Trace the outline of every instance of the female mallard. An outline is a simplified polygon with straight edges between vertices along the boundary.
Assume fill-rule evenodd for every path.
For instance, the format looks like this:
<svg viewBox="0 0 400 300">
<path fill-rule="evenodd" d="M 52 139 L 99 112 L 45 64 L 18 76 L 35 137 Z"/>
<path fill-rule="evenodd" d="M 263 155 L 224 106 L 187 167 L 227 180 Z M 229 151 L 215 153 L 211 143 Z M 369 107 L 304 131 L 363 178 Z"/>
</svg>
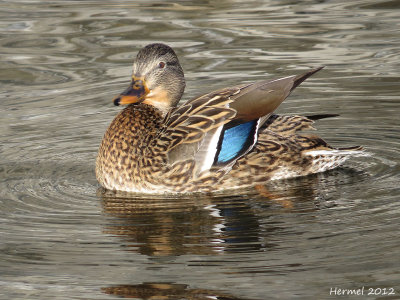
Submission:
<svg viewBox="0 0 400 300">
<path fill-rule="evenodd" d="M 270 180 L 301 176 L 324 171 L 334 168 L 343 163 L 350 155 L 359 153 L 360 147 L 334 149 L 320 138 L 314 135 L 298 133 L 303 129 L 312 129 L 311 125 L 317 118 L 297 116 L 280 116 L 272 113 L 283 100 L 302 82 L 322 68 L 314 69 L 304 74 L 240 85 L 215 91 L 196 98 L 177 106 L 185 87 L 184 74 L 175 52 L 168 46 L 163 44 L 150 44 L 140 50 L 133 65 L 132 81 L 129 87 L 113 100 L 115 105 L 128 104 L 114 119 L 107 130 L 100 146 L 96 163 L 96 176 L 101 185 L 108 189 L 132 192 L 151 193 L 212 191 L 243 187 L 265 183 Z"/>
</svg>

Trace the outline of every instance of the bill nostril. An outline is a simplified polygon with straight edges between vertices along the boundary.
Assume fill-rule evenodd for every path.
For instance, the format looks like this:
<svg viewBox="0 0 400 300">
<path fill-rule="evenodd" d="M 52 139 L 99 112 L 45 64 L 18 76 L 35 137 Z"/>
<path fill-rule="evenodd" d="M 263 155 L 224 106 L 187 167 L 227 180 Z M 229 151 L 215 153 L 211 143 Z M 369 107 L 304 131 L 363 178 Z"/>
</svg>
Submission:
<svg viewBox="0 0 400 300">
<path fill-rule="evenodd" d="M 144 84 L 142 80 L 139 80 L 135 81 L 132 87 L 132 89 L 137 90 L 139 90 L 143 88 L 143 84 Z"/>
</svg>

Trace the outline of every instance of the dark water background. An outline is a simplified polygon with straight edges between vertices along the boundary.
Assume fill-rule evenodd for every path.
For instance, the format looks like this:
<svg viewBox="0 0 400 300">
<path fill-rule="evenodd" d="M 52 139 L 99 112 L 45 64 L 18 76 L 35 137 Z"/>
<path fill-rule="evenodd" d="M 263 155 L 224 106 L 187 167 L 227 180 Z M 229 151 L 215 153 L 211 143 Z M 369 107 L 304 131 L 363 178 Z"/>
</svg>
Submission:
<svg viewBox="0 0 400 300">
<path fill-rule="evenodd" d="M 370 288 L 380 288 L 370 299 L 396 299 L 400 293 L 400 187 L 399 149 L 400 121 L 400 1 L 348 1 L 344 0 L 322 1 L 96 1 L 0 1 L 0 58 L 0 299 L 115 299 L 119 297 L 142 299 L 312 299 L 338 298 L 330 294 L 331 288 L 354 289 L 365 287 L 364 299 Z M 98 145 L 107 126 L 119 109 L 112 105 L 111 98 L 128 84 L 131 63 L 138 49 L 151 42 L 164 42 L 174 47 L 185 70 L 187 81 L 186 99 L 217 88 L 269 77 L 297 74 L 311 67 L 322 65 L 327 67 L 295 91 L 279 109 L 280 113 L 303 114 L 338 113 L 341 117 L 319 121 L 319 134 L 334 145 L 363 145 L 372 156 L 351 160 L 342 168 L 327 173 L 267 185 L 265 191 L 248 190 L 227 194 L 175 198 L 118 196 L 100 191 L 94 175 L 94 163 Z M 385 287 L 387 293 L 394 289 L 395 295 L 383 295 Z"/>
</svg>

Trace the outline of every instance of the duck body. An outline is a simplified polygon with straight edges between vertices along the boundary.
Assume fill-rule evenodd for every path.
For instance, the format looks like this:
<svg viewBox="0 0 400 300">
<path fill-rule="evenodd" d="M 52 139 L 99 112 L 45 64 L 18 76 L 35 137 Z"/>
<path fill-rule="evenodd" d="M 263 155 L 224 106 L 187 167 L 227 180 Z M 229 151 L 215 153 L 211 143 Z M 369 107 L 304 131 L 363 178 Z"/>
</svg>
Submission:
<svg viewBox="0 0 400 300">
<path fill-rule="evenodd" d="M 273 113 L 282 101 L 303 81 L 322 68 L 314 69 L 302 75 L 284 77 L 279 79 L 262 81 L 219 90 L 195 98 L 180 105 L 176 105 L 182 95 L 184 87 L 183 73 L 176 56 L 171 48 L 162 44 L 150 44 L 140 51 L 134 64 L 132 82 L 128 89 L 114 99 L 114 104 L 129 104 L 113 120 L 106 132 L 100 146 L 96 163 L 96 176 L 100 184 L 106 189 L 143 193 L 165 193 L 210 192 L 244 187 L 266 183 L 271 180 L 301 176 L 324 171 L 337 167 L 349 157 L 361 153 L 361 147 L 341 148 L 335 149 L 317 136 L 301 132 L 302 130 L 313 129 L 312 124 L 320 117 L 280 116 Z"/>
</svg>

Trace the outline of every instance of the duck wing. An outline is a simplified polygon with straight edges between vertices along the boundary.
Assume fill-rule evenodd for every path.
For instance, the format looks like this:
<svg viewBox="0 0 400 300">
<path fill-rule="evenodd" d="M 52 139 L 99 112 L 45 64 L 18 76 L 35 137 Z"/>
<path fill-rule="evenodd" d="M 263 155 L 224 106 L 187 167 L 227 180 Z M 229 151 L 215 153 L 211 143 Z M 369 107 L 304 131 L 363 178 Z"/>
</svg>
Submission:
<svg viewBox="0 0 400 300">
<path fill-rule="evenodd" d="M 167 154 L 169 164 L 173 165 L 182 162 L 194 160 L 196 164 L 196 174 L 214 167 L 228 169 L 234 164 L 236 160 L 243 156 L 251 150 L 257 142 L 259 130 L 273 112 L 299 84 L 323 67 L 319 67 L 303 74 L 290 76 L 273 80 L 267 80 L 218 90 L 193 99 L 169 111 L 165 117 L 164 124 L 157 139 L 157 144 L 154 148 Z"/>
</svg>

